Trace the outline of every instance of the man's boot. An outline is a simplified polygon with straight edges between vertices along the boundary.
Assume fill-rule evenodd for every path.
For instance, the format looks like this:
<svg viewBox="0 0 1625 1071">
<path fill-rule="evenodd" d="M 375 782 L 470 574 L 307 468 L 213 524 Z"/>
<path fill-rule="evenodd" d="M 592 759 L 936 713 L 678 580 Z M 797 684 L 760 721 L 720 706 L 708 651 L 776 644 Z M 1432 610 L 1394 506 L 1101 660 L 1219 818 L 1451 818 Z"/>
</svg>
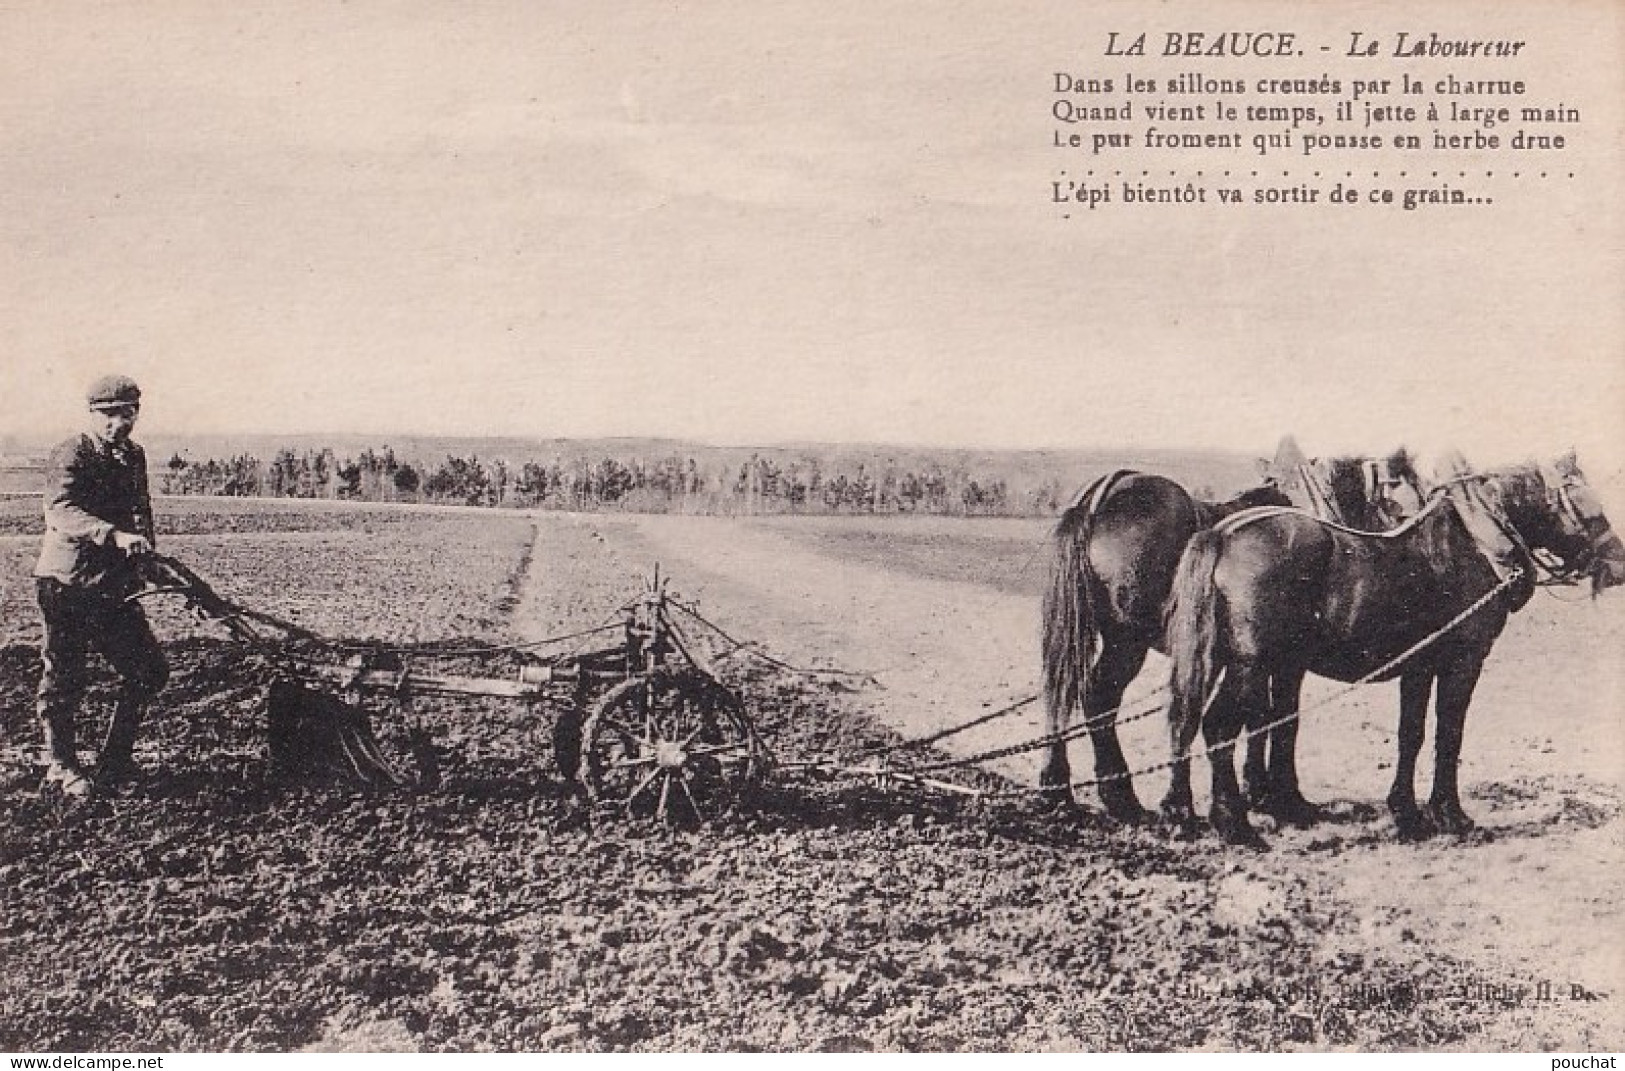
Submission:
<svg viewBox="0 0 1625 1071">
<path fill-rule="evenodd" d="M 133 749 L 144 712 L 144 701 L 139 696 L 123 693 L 117 700 L 109 728 L 97 761 L 97 780 L 108 785 L 135 779 L 140 773 L 133 760 Z"/>
<path fill-rule="evenodd" d="M 84 770 L 80 765 L 76 751 L 75 721 L 72 712 L 50 707 L 42 703 L 38 709 L 43 739 L 42 758 L 46 766 L 42 784 L 56 784 L 65 795 L 74 796 L 90 795 L 92 785 Z"/>
</svg>

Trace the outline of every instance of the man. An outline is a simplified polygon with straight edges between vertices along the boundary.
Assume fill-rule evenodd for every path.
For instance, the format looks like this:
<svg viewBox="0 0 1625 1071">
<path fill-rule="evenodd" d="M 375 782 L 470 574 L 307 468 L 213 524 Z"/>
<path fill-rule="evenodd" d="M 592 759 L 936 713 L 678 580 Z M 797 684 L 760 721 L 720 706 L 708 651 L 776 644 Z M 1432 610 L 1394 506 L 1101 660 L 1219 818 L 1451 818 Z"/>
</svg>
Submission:
<svg viewBox="0 0 1625 1071">
<path fill-rule="evenodd" d="M 154 530 L 144 451 L 129 438 L 139 412 L 141 392 L 133 379 L 108 375 L 92 384 L 87 398 L 92 415 L 90 431 L 63 442 L 50 454 L 44 502 L 46 528 L 35 574 L 44 630 L 38 710 L 44 740 L 45 780 L 72 797 L 88 795 L 94 786 L 76 751 L 76 721 L 85 686 L 86 655 L 92 647 L 101 652 L 121 678 L 121 687 L 95 773 L 97 785 L 108 786 L 133 775 L 132 751 L 147 701 L 162 688 L 168 678 L 168 665 L 139 604 L 126 598 L 141 586 L 136 561 L 154 548 Z"/>
</svg>

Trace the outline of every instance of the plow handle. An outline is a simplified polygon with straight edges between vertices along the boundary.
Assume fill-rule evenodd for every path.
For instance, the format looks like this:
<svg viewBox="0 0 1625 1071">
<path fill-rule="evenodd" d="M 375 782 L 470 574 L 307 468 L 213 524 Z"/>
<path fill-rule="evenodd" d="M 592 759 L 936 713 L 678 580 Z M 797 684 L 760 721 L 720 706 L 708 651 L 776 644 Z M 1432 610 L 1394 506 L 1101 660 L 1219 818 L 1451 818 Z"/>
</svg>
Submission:
<svg viewBox="0 0 1625 1071">
<path fill-rule="evenodd" d="M 133 600 L 150 595 L 169 593 L 179 595 L 204 618 L 221 623 L 232 632 L 244 638 L 255 638 L 243 635 L 245 621 L 261 622 L 286 633 L 290 638 L 304 640 L 320 640 L 316 634 L 299 626 L 264 613 L 243 608 L 219 595 L 195 572 L 175 558 L 160 554 L 151 554 L 140 559 L 140 572 L 149 587 L 132 595 Z"/>
</svg>

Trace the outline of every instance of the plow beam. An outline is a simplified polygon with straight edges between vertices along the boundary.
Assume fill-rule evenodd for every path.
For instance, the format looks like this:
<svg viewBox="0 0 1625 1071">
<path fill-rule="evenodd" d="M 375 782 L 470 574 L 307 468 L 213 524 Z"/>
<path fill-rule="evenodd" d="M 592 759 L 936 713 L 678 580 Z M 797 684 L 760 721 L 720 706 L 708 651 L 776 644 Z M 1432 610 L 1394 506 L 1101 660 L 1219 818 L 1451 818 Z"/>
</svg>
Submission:
<svg viewBox="0 0 1625 1071">
<path fill-rule="evenodd" d="M 425 673 L 408 669 L 398 670 L 344 666 L 305 664 L 301 670 L 343 688 L 400 694 L 466 696 L 529 700 L 547 698 L 550 683 L 579 680 L 582 671 L 572 666 L 528 666 L 514 679 L 485 678 Z"/>
</svg>

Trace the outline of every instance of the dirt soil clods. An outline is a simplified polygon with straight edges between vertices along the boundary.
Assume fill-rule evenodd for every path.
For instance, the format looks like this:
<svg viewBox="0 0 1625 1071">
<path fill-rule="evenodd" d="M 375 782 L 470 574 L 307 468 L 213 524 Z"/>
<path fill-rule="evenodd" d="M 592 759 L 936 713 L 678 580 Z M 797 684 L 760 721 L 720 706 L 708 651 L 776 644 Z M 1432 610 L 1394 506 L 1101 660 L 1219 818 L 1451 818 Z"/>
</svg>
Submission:
<svg viewBox="0 0 1625 1071">
<path fill-rule="evenodd" d="M 262 685 L 232 646 L 173 609 L 153 609 L 176 670 L 137 751 L 146 772 L 131 788 L 78 807 L 35 789 L 29 757 L 36 664 L 25 546 L 0 559 L 0 743 L 0 1048 L 30 1051 L 373 1049 L 476 1050 L 995 1050 L 1124 1048 L 1612 1048 L 1621 1044 L 1617 948 L 1595 936 L 1619 931 L 1620 781 L 1617 722 L 1621 607 L 1537 600 L 1502 641 L 1470 718 L 1464 783 L 1482 835 L 1398 845 L 1380 810 L 1397 701 L 1379 688 L 1303 732 L 1305 786 L 1331 813 L 1315 830 L 1270 830 L 1272 853 L 1244 853 L 1170 830 L 1116 828 L 1094 813 L 1042 814 L 1026 800 L 982 803 L 809 775 L 774 783 L 752 804 L 688 829 L 600 819 L 553 770 L 550 705 L 429 699 L 373 711 L 385 749 L 407 757 L 409 729 L 426 731 L 441 772 L 436 788 L 382 793 L 276 779 L 266 763 Z M 655 562 L 706 615 L 797 665 L 852 670 L 860 677 L 806 676 L 733 652 L 717 662 L 778 758 L 852 754 L 1000 704 L 1032 684 L 1043 527 L 1021 523 L 899 525 L 328 510 L 290 521 L 245 503 L 162 541 L 232 598 L 332 635 L 403 644 L 537 639 L 596 625 L 632 595 Z M 986 786 L 1034 783 L 1008 764 L 955 778 Z M 1124 734 L 1133 765 L 1161 743 Z M 1030 724 L 992 729 L 1005 743 L 1035 735 Z"/>
</svg>

